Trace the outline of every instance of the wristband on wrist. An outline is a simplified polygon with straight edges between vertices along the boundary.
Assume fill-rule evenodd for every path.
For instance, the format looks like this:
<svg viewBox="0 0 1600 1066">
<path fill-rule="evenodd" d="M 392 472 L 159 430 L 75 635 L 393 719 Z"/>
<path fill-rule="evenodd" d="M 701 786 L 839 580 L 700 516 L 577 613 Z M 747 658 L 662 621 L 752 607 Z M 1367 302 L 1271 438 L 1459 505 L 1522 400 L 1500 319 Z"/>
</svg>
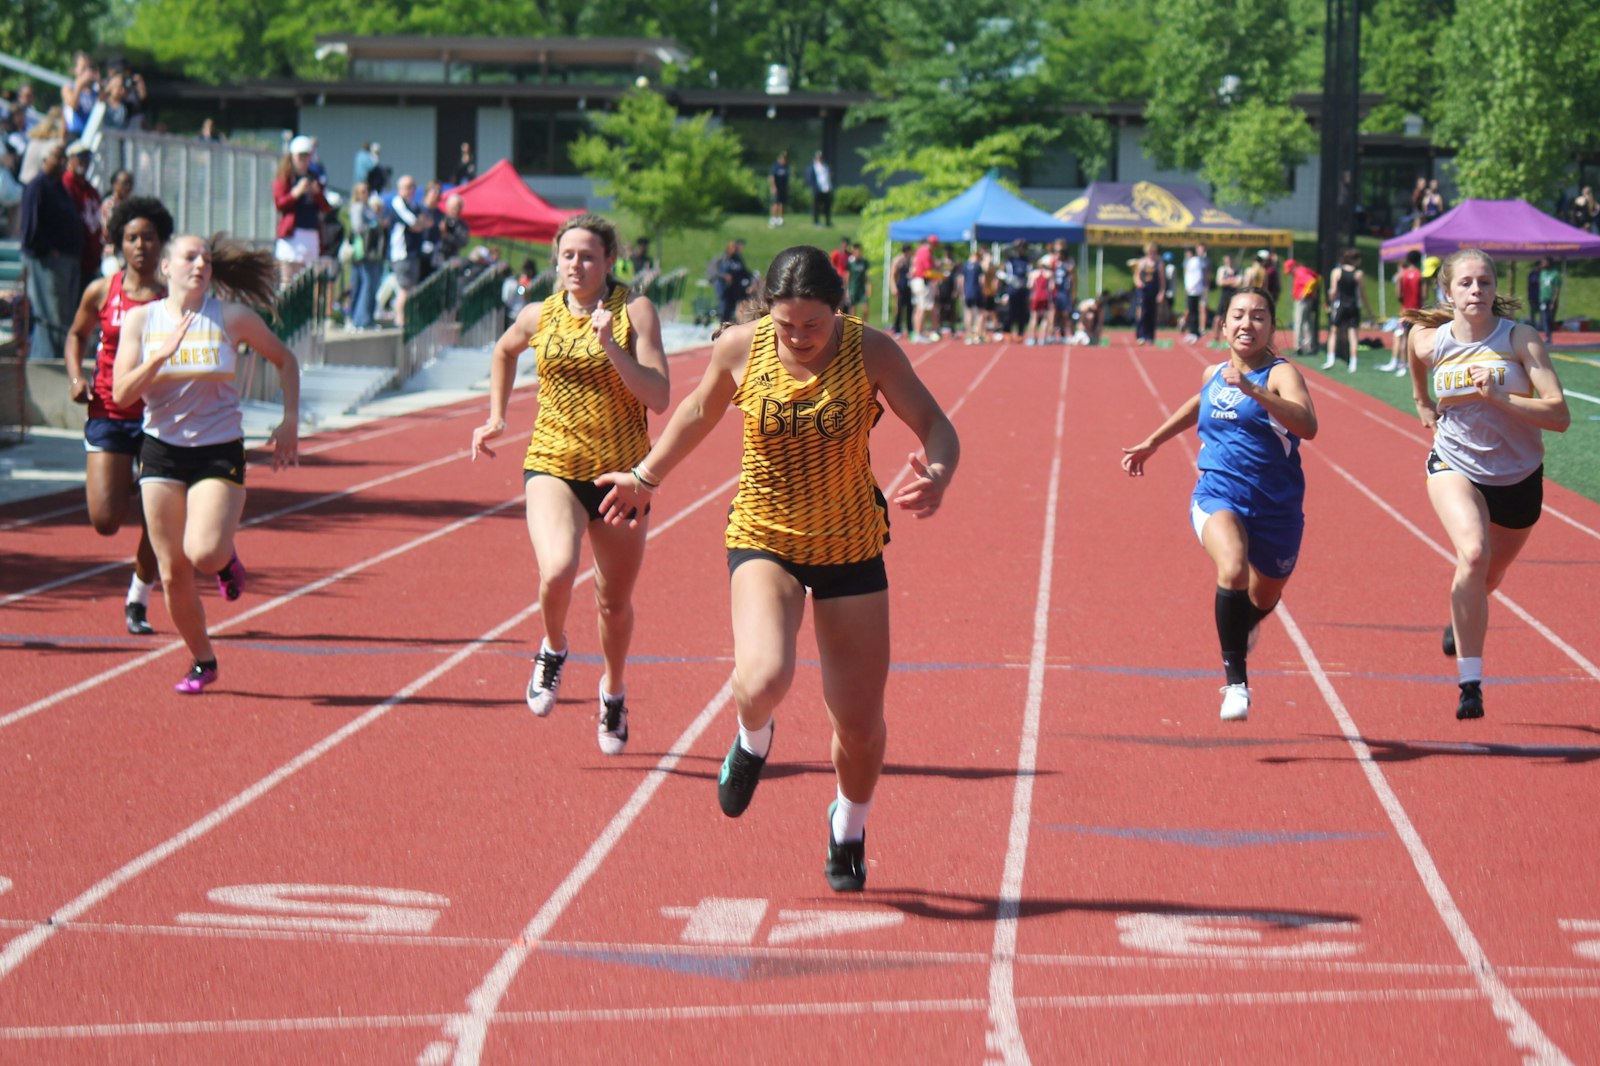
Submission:
<svg viewBox="0 0 1600 1066">
<path fill-rule="evenodd" d="M 653 490 L 660 487 L 661 479 L 655 475 L 641 462 L 631 471 L 639 481 Z"/>
<path fill-rule="evenodd" d="M 642 494 L 647 495 L 652 495 L 658 486 L 650 484 L 641 474 L 639 469 L 636 467 L 631 472 L 635 485 L 636 490 Z"/>
</svg>

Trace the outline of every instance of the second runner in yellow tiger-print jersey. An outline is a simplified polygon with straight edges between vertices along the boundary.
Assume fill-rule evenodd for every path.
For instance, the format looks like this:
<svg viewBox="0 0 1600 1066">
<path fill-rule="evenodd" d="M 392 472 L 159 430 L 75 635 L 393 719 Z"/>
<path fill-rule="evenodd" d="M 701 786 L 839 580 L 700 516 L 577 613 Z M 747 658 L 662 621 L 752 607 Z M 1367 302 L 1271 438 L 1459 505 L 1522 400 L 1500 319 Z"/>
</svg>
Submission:
<svg viewBox="0 0 1600 1066">
<path fill-rule="evenodd" d="M 746 367 L 732 401 L 744 414 L 744 444 L 740 478 L 725 537 L 726 547 L 765 550 L 795 564 L 826 565 L 860 562 L 879 555 L 888 539 L 886 503 L 869 464 L 869 432 L 884 410 L 867 375 L 862 354 L 863 325 L 859 318 L 842 316 L 839 349 L 822 373 L 801 383 L 782 364 L 770 315 L 757 322 Z"/>
<path fill-rule="evenodd" d="M 528 346 L 535 352 L 538 381 L 538 413 L 523 467 L 570 480 L 591 480 L 608 471 L 631 468 L 650 450 L 646 406 L 629 391 L 593 335 L 588 316 L 574 315 L 567 306 L 565 291 L 559 290 L 543 301 L 537 331 Z M 628 289 L 613 284 L 603 302 L 613 316 L 612 334 L 617 344 L 626 351 L 633 352 L 633 328 L 626 310 Z"/>
</svg>

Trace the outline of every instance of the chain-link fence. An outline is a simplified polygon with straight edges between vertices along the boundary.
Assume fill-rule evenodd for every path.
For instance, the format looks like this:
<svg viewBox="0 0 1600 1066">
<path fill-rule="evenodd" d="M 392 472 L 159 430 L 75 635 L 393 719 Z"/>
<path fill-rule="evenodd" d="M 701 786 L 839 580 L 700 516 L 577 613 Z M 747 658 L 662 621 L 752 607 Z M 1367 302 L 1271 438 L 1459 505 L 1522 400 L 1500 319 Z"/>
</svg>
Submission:
<svg viewBox="0 0 1600 1066">
<path fill-rule="evenodd" d="M 272 185 L 281 156 L 269 150 L 148 132 L 105 129 L 101 132 L 94 181 L 103 187 L 115 171 L 126 168 L 132 175 L 137 194 L 157 197 L 172 211 L 178 232 L 208 236 L 223 230 L 235 238 L 257 245 L 270 244 L 275 238 L 277 217 L 272 195 Z"/>
</svg>

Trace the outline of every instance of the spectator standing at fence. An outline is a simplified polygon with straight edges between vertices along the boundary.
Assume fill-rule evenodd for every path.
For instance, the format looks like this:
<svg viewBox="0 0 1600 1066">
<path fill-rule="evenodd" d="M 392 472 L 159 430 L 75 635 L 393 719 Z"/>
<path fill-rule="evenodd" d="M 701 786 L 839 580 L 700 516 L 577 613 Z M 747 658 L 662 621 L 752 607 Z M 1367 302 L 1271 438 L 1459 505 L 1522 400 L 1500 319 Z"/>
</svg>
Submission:
<svg viewBox="0 0 1600 1066">
<path fill-rule="evenodd" d="M 84 235 L 78 209 L 62 180 L 65 170 L 64 147 L 56 142 L 45 151 L 38 174 L 25 186 L 19 209 L 19 233 L 22 256 L 27 273 L 27 295 L 34 319 L 30 339 L 30 357 L 37 359 L 63 358 L 66 335 L 79 296 Z"/>
<path fill-rule="evenodd" d="M 124 408 L 142 399 L 146 403 L 140 481 L 145 514 L 158 562 L 168 613 L 193 658 L 193 665 L 175 687 L 182 694 L 199 694 L 218 677 L 217 660 L 209 638 L 196 573 L 214 574 L 224 599 L 235 600 L 243 593 L 246 574 L 233 545 L 245 502 L 245 451 L 237 379 L 238 345 L 246 345 L 278 369 L 285 415 L 268 439 L 274 470 L 298 461 L 299 368 L 295 356 L 252 308 L 211 294 L 213 280 L 223 293 L 266 307 L 276 291 L 273 256 L 228 242 L 210 242 L 197 236 L 179 236 L 167 244 L 162 260 L 168 295 L 131 312 L 125 317 L 114 370 L 113 400 Z"/>
<path fill-rule="evenodd" d="M 281 279 L 284 284 L 303 268 L 314 263 L 321 256 L 321 222 L 323 213 L 330 209 L 321 184 L 310 169 L 315 147 L 312 138 L 302 135 L 292 139 L 287 152 L 280 161 L 273 185 L 273 198 L 278 217 L 274 255 L 280 265 Z"/>
<path fill-rule="evenodd" d="M 67 143 L 61 109 L 53 106 L 42 121 L 37 124 L 29 134 L 22 155 L 22 159 L 18 175 L 19 181 L 26 186 L 41 171 L 45 155 L 53 148 L 63 149 Z"/>
<path fill-rule="evenodd" d="M 101 276 L 101 266 L 104 243 L 104 222 L 101 210 L 101 195 L 87 176 L 93 160 L 93 150 L 85 142 L 77 141 L 67 147 L 63 184 L 75 204 L 83 234 L 83 242 L 80 254 L 79 291 L 73 294 L 73 307 L 82 295 L 82 291 L 92 280 Z"/>
<path fill-rule="evenodd" d="M 112 174 L 107 195 L 102 199 L 100 207 L 102 223 L 103 243 L 100 272 L 101 276 L 109 276 L 121 267 L 116 261 L 118 250 L 110 232 L 110 217 L 117 207 L 133 195 L 134 181 L 132 173 L 125 169 L 120 169 Z"/>
<path fill-rule="evenodd" d="M 11 111 L 21 115 L 20 130 L 24 136 L 45 116 L 35 105 L 34 86 L 28 82 L 23 82 L 17 87 Z"/>
<path fill-rule="evenodd" d="M 1186 297 L 1185 316 L 1183 329 L 1185 341 L 1196 343 L 1206 328 L 1205 316 L 1207 308 L 1210 277 L 1209 263 L 1204 245 L 1197 244 L 1187 251 L 1183 262 L 1184 288 Z"/>
<path fill-rule="evenodd" d="M 125 71 L 116 71 L 108 76 L 105 82 L 103 95 L 100 102 L 103 108 L 101 121 L 104 129 L 114 130 L 139 130 L 143 125 L 142 100 L 136 89 L 129 85 L 134 76 Z"/>
<path fill-rule="evenodd" d="M 629 736 L 624 673 L 634 625 L 631 594 L 643 563 L 649 508 L 641 501 L 634 525 L 612 525 L 602 519 L 601 504 L 607 491 L 594 480 L 609 471 L 634 467 L 649 450 L 648 414 L 667 410 L 670 382 L 658 314 L 650 299 L 633 295 L 613 277 L 620 246 L 614 226 L 597 216 L 585 214 L 565 221 L 555 234 L 557 290 L 541 303 L 525 307 L 497 343 L 492 356 L 488 421 L 472 433 L 471 452 L 495 456 L 489 443 L 506 431 L 505 417 L 518 358 L 530 348 L 534 352 L 539 383 L 538 413 L 523 463 L 527 524 L 539 578 L 540 619 L 544 631 L 526 691 L 527 707 L 538 717 L 554 710 L 569 646 L 565 629 L 586 536 L 597 574 L 594 584 L 604 671 L 598 690 L 597 743 L 604 754 L 622 754 Z"/>
<path fill-rule="evenodd" d="M 83 133 L 100 94 L 100 80 L 98 67 L 87 53 L 80 51 L 74 54 L 74 66 L 72 78 L 61 87 L 62 113 L 67 134 L 76 137 Z"/>
<path fill-rule="evenodd" d="M 218 130 L 214 118 L 206 117 L 202 122 L 197 136 L 199 140 L 211 143 L 223 143 L 225 139 Z"/>
<path fill-rule="evenodd" d="M 834 190 L 834 182 L 831 168 L 824 158 L 823 152 L 819 150 L 815 154 L 808 171 L 808 181 L 812 194 L 812 208 L 813 224 L 832 227 L 832 206 Z"/>
<path fill-rule="evenodd" d="M 348 209 L 352 247 L 351 272 L 351 324 L 353 328 L 363 330 L 375 328 L 377 292 L 381 283 L 386 246 L 381 199 L 363 182 L 358 182 L 352 189 Z"/>
<path fill-rule="evenodd" d="M 529 292 L 538 273 L 538 266 L 531 258 L 523 261 L 520 272 L 507 277 L 501 288 L 501 301 L 508 313 L 508 318 L 514 320 L 529 301 Z"/>
<path fill-rule="evenodd" d="M 438 258 L 440 265 L 447 264 L 462 256 L 470 239 L 470 227 L 462 217 L 464 202 L 461 196 L 452 193 L 444 199 L 443 211 L 438 218 L 439 239 Z"/>
<path fill-rule="evenodd" d="M 386 203 L 386 223 L 389 232 L 388 258 L 396 289 L 394 312 L 396 326 L 403 326 L 405 304 L 423 276 L 423 235 L 428 223 L 412 200 L 416 192 L 414 177 L 403 174 L 397 181 L 396 190 Z"/>
<path fill-rule="evenodd" d="M 167 294 L 159 269 L 163 249 L 175 229 L 172 217 L 161 202 L 151 197 L 125 198 L 109 216 L 108 237 L 126 265 L 109 276 L 95 279 L 87 288 L 66 339 L 65 358 L 71 401 L 88 406 L 84 435 L 87 458 L 85 483 L 87 507 L 93 529 L 103 537 L 120 532 L 135 499 L 134 468 L 142 444 L 143 403 L 120 406 L 113 399 L 113 370 L 122 327 L 128 313 Z M 153 632 L 147 620 L 148 599 L 158 577 L 157 561 L 140 504 L 134 504 L 141 528 L 132 577 L 124 605 L 124 622 L 129 634 L 144 635 Z M 83 357 L 97 328 L 100 342 L 91 380 L 83 377 Z"/>
<path fill-rule="evenodd" d="M 453 175 L 453 184 L 457 186 L 463 185 L 475 179 L 477 175 L 477 166 L 471 144 L 464 141 L 460 146 L 460 156 Z"/>
</svg>

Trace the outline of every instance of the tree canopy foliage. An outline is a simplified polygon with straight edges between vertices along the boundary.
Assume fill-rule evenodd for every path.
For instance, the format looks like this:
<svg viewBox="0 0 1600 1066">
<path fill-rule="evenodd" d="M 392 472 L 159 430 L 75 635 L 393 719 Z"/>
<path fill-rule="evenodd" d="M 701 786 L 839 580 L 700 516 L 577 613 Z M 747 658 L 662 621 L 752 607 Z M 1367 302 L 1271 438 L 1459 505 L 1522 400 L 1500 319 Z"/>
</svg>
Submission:
<svg viewBox="0 0 1600 1066">
<path fill-rule="evenodd" d="M 601 194 L 613 196 L 617 205 L 635 216 L 661 247 L 661 235 L 697 227 L 714 228 L 723 220 L 727 204 L 742 191 L 750 176 L 742 163 L 739 139 L 727 129 L 711 128 L 708 113 L 681 121 L 672 105 L 650 89 L 629 90 L 614 112 L 596 114 L 592 119 L 596 132 L 579 138 L 570 149 L 575 165 L 599 181 Z"/>
<path fill-rule="evenodd" d="M 1194 171 L 1228 201 L 1258 205 L 1284 193 L 1287 169 L 1314 147 L 1314 132 L 1294 106 L 1295 94 L 1320 93 L 1325 0 L 974 0 L 958 5 L 905 4 L 896 0 L 786 0 L 501 0 L 372 0 L 352 5 L 313 0 L 12 0 L 0 5 L 0 50 L 64 72 L 74 49 L 123 53 L 167 72 L 209 81 L 337 77 L 338 66 L 314 57 L 316 36 L 332 33 L 519 36 L 638 36 L 674 38 L 691 58 L 664 76 L 669 85 L 760 89 L 770 64 L 787 66 L 793 91 L 871 90 L 876 99 L 853 112 L 850 121 L 883 121 L 888 135 L 876 162 L 918 160 L 921 148 L 961 149 L 1004 129 L 1020 132 L 1015 172 L 1023 176 L 1052 148 L 1070 149 L 1090 176 L 1105 162 L 1111 143 L 1107 114 L 1118 106 L 1145 106 L 1147 147 L 1161 163 Z M 1563 0 L 1365 0 L 1362 24 L 1362 88 L 1383 98 L 1363 120 L 1367 132 L 1399 132 L 1407 115 L 1420 115 L 1438 144 L 1456 151 L 1462 189 L 1538 198 L 1563 182 L 1577 152 L 1600 141 L 1600 112 L 1583 105 L 1600 93 L 1600 53 L 1584 46 L 1600 34 L 1600 9 Z"/>
</svg>

